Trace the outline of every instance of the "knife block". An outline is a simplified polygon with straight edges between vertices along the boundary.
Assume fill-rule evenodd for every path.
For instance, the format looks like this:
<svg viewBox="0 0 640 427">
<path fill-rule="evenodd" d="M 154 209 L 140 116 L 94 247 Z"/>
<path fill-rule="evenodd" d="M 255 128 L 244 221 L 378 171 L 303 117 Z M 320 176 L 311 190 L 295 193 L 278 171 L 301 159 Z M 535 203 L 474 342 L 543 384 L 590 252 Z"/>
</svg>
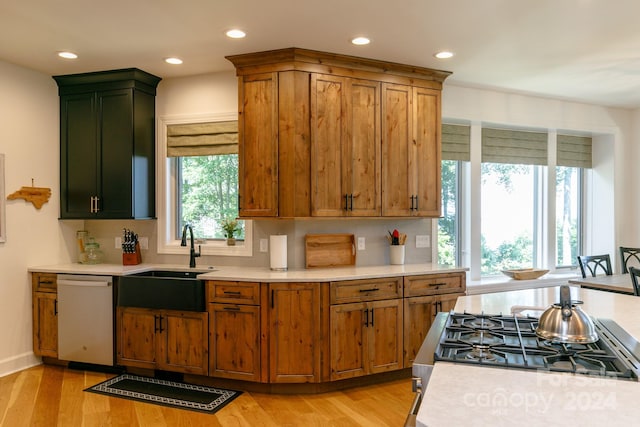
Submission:
<svg viewBox="0 0 640 427">
<path fill-rule="evenodd" d="M 138 242 L 137 241 L 135 248 L 135 252 L 133 253 L 123 253 L 122 256 L 123 261 L 123 265 L 137 265 L 141 263 L 141 255 L 140 246 Z"/>
</svg>

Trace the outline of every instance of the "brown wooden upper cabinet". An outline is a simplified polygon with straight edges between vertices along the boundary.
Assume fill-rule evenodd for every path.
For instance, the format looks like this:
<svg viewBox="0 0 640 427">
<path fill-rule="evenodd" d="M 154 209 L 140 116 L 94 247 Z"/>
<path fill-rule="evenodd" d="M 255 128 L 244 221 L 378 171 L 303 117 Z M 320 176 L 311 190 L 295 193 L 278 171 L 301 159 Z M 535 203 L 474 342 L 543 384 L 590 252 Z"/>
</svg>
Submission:
<svg viewBox="0 0 640 427">
<path fill-rule="evenodd" d="M 411 217 L 436 217 L 440 215 L 441 89 L 448 72 L 374 60 L 294 48 L 226 57 L 235 65 L 239 83 L 239 166 L 240 216 L 246 218 L 273 217 L 289 218 L 304 217 Z"/>
</svg>

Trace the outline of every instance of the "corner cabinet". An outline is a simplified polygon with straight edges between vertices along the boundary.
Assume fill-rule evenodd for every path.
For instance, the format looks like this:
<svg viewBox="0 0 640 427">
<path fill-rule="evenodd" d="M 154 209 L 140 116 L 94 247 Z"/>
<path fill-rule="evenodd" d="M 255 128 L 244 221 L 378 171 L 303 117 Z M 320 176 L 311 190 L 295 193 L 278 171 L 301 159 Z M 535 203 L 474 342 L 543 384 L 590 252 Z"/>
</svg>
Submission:
<svg viewBox="0 0 640 427">
<path fill-rule="evenodd" d="M 226 57 L 235 65 L 239 86 L 239 131 L 240 217 L 373 217 L 440 216 L 440 108 L 442 83 L 450 72 L 295 48 Z"/>
<path fill-rule="evenodd" d="M 53 76 L 59 87 L 60 106 L 60 219 L 130 219 L 155 217 L 155 94 L 160 78 L 137 69 L 125 69 L 110 71 L 59 76 Z"/>
</svg>

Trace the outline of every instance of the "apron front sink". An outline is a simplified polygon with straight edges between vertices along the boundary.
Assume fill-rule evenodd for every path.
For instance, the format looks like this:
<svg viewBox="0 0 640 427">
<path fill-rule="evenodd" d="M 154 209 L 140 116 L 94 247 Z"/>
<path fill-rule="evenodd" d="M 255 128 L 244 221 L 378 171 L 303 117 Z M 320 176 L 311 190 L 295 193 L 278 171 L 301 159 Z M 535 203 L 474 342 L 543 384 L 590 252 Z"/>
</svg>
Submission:
<svg viewBox="0 0 640 427">
<path fill-rule="evenodd" d="M 203 273 L 190 271 L 171 271 L 157 270 L 120 277 L 118 281 L 117 294 L 117 306 L 130 307 L 205 312 L 205 292 L 204 281 L 196 279 L 197 275 Z"/>
</svg>

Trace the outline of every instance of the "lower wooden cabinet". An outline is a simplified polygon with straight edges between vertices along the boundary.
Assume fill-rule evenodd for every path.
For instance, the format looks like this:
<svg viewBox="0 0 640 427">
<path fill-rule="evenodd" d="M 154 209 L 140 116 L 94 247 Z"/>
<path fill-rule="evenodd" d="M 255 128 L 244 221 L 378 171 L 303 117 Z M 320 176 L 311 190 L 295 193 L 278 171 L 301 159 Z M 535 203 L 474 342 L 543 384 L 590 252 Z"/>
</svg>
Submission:
<svg viewBox="0 0 640 427">
<path fill-rule="evenodd" d="M 209 318 L 210 350 L 210 362 L 209 375 L 216 377 L 260 382 L 261 378 L 260 311 L 260 306 L 216 303 L 209 303 Z"/>
<path fill-rule="evenodd" d="M 456 301 L 459 296 L 464 296 L 464 292 L 455 294 L 447 294 L 432 296 L 425 296 L 406 298 L 404 300 L 404 338 L 405 342 L 404 361 L 405 366 L 411 366 L 428 332 L 435 317 L 438 312 L 448 312 L 454 308 Z"/>
<path fill-rule="evenodd" d="M 267 329 L 269 338 L 269 383 L 312 383 L 321 381 L 321 367 L 322 351 L 326 330 L 324 326 L 326 322 L 323 307 L 327 301 L 327 283 L 268 283 Z"/>
<path fill-rule="evenodd" d="M 41 273 L 34 273 L 32 276 L 32 308 L 33 330 L 33 350 L 35 355 L 39 356 L 58 357 L 58 337 L 57 298 L 57 280 L 55 274 Z"/>
<path fill-rule="evenodd" d="M 403 367 L 403 341 L 402 328 L 403 310 L 402 299 L 392 299 L 379 301 L 332 305 L 330 311 L 331 380 L 342 379 L 400 369 Z"/>
<path fill-rule="evenodd" d="M 117 307 L 117 361 L 120 365 L 204 375 L 208 375 L 208 314 L 204 312 L 188 312 L 168 310 L 160 310 L 126 307 Z"/>
</svg>

